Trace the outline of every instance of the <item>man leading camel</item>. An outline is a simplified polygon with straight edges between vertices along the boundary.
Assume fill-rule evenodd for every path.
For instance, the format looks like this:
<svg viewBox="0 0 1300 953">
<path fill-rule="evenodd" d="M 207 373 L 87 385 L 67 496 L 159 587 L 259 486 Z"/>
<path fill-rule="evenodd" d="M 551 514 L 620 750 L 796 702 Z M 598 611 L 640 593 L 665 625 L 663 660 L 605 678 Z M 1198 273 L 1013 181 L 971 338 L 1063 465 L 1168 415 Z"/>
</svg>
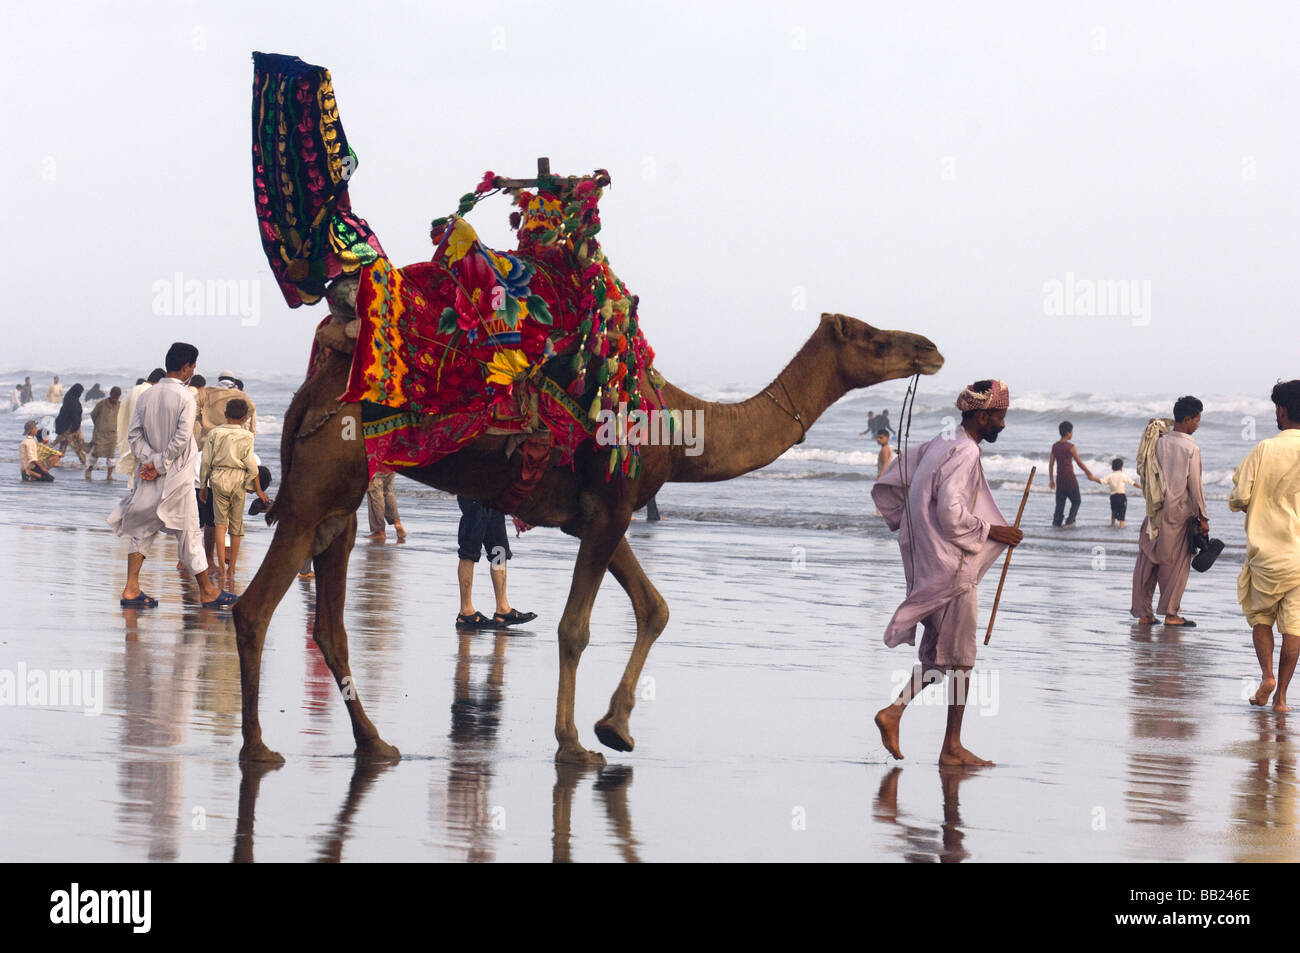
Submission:
<svg viewBox="0 0 1300 953">
<path fill-rule="evenodd" d="M 1288 711 L 1287 690 L 1300 655 L 1300 379 L 1277 384 L 1271 392 L 1279 435 L 1260 442 L 1251 450 L 1233 476 L 1234 488 L 1229 498 L 1229 509 L 1246 512 L 1247 553 L 1238 581 L 1238 597 L 1249 624 L 1261 672 L 1261 684 L 1250 700 L 1253 705 L 1265 705 L 1276 687 L 1272 708 L 1279 712 Z M 1273 672 L 1274 622 L 1283 641 L 1276 679 Z"/>
<path fill-rule="evenodd" d="M 166 377 L 139 396 L 127 436 L 132 453 L 139 464 L 133 489 L 114 510 L 108 521 L 119 536 L 129 536 L 131 543 L 127 563 L 127 579 L 121 598 L 121 606 L 135 608 L 156 607 L 157 600 L 140 590 L 139 572 L 160 530 L 178 538 L 182 560 L 187 571 L 196 577 L 202 605 L 213 608 L 231 605 L 236 597 L 217 588 L 208 576 L 208 562 L 204 552 L 194 491 L 198 453 L 193 434 L 196 404 L 185 383 L 194 373 L 198 352 L 192 345 L 177 342 L 166 352 Z"/>
<path fill-rule="evenodd" d="M 871 496 L 892 530 L 898 530 L 908 594 L 888 625 L 884 637 L 886 645 L 915 644 L 916 624 L 924 625 L 917 666 L 898 699 L 878 712 L 874 719 L 886 749 L 896 758 L 903 758 L 899 744 L 899 724 L 907 706 L 924 687 L 950 675 L 947 727 L 938 761 L 946 765 L 982 766 L 991 764 L 963 747 L 960 736 L 969 678 L 976 656 L 977 584 L 1005 547 L 1018 545 L 1024 534 L 1004 522 L 982 471 L 980 441 L 995 442 L 1004 427 L 1010 392 L 1002 381 L 983 380 L 965 389 L 955 403 L 962 412 L 962 425 L 954 435 L 945 432 L 899 458 L 875 484 Z"/>
</svg>

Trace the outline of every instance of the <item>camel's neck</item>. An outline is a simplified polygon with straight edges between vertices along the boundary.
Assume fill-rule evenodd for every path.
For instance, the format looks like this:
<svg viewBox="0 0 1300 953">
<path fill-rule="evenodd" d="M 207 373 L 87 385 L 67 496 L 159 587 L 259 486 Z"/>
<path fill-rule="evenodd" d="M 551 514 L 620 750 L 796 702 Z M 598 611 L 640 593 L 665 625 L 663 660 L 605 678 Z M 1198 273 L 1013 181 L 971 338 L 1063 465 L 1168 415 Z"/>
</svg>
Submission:
<svg viewBox="0 0 1300 953">
<path fill-rule="evenodd" d="M 838 373 L 824 332 L 815 333 L 772 383 L 750 399 L 737 403 L 717 403 L 701 400 L 667 383 L 662 389 L 665 407 L 692 413 L 700 452 L 696 455 L 675 454 L 670 482 L 703 482 L 727 480 L 769 464 L 801 439 L 801 435 L 847 390 Z M 797 422 L 791 414 L 799 414 Z"/>
</svg>

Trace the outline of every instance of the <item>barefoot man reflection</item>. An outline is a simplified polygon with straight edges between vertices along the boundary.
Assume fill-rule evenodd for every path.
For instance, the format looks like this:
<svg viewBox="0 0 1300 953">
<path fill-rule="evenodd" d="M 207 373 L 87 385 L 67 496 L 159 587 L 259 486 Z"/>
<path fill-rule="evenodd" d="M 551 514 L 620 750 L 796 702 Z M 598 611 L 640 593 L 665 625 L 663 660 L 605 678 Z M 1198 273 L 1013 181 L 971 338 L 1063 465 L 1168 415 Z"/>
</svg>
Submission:
<svg viewBox="0 0 1300 953">
<path fill-rule="evenodd" d="M 994 442 L 1004 427 L 1010 392 L 1003 381 L 982 380 L 965 389 L 955 402 L 963 421 L 954 433 L 945 432 L 903 455 L 873 487 L 872 498 L 891 529 L 898 531 L 908 595 L 891 619 L 884 636 L 886 645 L 914 644 L 918 622 L 924 627 L 917 666 L 899 697 L 874 716 L 884 744 L 893 757 L 902 759 L 898 728 L 907 705 L 927 686 L 950 674 L 947 725 L 939 760 L 940 764 L 977 766 L 992 765 L 963 747 L 960 736 L 969 678 L 976 657 L 977 589 L 979 581 L 1005 547 L 1020 544 L 1023 533 L 1005 523 L 982 471 L 980 441 Z"/>
</svg>

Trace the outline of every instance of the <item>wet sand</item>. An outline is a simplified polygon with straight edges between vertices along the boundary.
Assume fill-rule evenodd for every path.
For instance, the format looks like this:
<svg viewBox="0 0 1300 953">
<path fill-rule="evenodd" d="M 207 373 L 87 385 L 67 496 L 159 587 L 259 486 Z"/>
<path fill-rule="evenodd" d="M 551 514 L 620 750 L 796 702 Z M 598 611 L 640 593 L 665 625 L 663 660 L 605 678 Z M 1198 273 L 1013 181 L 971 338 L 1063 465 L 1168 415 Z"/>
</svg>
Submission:
<svg viewBox="0 0 1300 953">
<path fill-rule="evenodd" d="M 145 565 L 144 585 L 163 605 L 140 613 L 118 608 L 127 546 L 99 523 L 122 490 L 69 473 L 54 487 L 0 484 L 0 545 L 8 556 L 0 630 L 0 670 L 102 670 L 103 714 L 52 705 L 1 706 L 0 859 L 73 861 L 550 860 L 1184 861 L 1297 860 L 1295 717 L 1250 708 L 1243 699 L 1257 672 L 1247 630 L 1234 601 L 1237 554 L 1192 579 L 1185 605 L 1197 630 L 1137 629 L 1126 616 L 1135 534 L 1087 526 L 1066 538 L 1042 528 L 1016 554 L 991 646 L 980 650 L 983 697 L 966 713 L 966 744 L 998 767 L 959 773 L 936 765 L 945 707 L 918 703 L 903 720 L 903 762 L 890 761 L 870 720 L 912 665 L 913 649 L 885 649 L 879 635 L 903 592 L 897 545 L 876 525 L 856 534 L 673 521 L 676 487 L 661 495 L 664 523 L 633 523 L 630 542 L 673 611 L 668 628 L 650 655 L 632 725 L 637 747 L 598 770 L 557 769 L 552 760 L 557 654 L 555 632 L 577 543 L 554 530 L 534 530 L 515 540 L 509 591 L 515 606 L 541 614 L 524 632 L 456 634 L 455 500 L 430 494 L 401 496 L 407 543 L 358 541 L 351 564 L 347 615 L 353 671 L 370 715 L 404 759 L 391 767 L 357 769 L 347 715 L 311 637 L 314 582 L 295 581 L 272 623 L 263 660 L 262 714 L 266 739 L 288 762 L 266 773 L 239 768 L 239 673 L 229 613 L 193 608 L 194 585 L 175 570 L 174 544 Z M 578 671 L 577 724 L 588 747 L 631 648 L 633 619 L 623 592 L 608 578 L 594 609 L 591 644 Z M 271 537 L 264 524 L 249 520 L 237 589 L 250 580 Z M 491 611 L 486 565 L 475 578 L 479 609 Z M 991 572 L 981 593 L 983 625 L 997 580 Z"/>
</svg>

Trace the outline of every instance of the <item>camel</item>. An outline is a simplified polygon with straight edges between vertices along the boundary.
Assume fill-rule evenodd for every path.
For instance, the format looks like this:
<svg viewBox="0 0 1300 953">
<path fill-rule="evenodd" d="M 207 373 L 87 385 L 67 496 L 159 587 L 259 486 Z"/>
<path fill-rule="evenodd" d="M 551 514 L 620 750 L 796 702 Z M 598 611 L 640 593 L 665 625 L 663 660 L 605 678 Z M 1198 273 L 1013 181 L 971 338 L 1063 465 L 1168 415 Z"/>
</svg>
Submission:
<svg viewBox="0 0 1300 953">
<path fill-rule="evenodd" d="M 661 388 L 662 406 L 651 396 L 655 408 L 704 412 L 705 438 L 694 456 L 682 444 L 642 446 L 640 475 L 623 489 L 605 479 L 605 456 L 588 441 L 575 458 L 573 468 L 552 466 L 514 514 L 531 525 L 555 527 L 580 540 L 569 596 L 558 625 L 559 671 L 555 726 L 557 764 L 604 764 L 605 755 L 582 746 L 574 719 L 576 675 L 581 654 L 589 642 L 589 621 L 597 591 L 607 570 L 627 593 L 635 613 L 636 637 L 627 666 L 594 733 L 600 742 L 614 751 L 631 752 L 635 743 L 629 727 L 636 686 L 650 649 L 669 621 L 668 605 L 642 570 L 624 535 L 635 510 L 645 505 L 666 482 L 726 481 L 767 465 L 803 438 L 820 415 L 846 392 L 884 381 L 937 372 L 945 361 L 934 344 L 916 333 L 876 328 L 843 314 L 823 314 L 815 331 L 771 385 L 740 403 L 710 403 L 665 382 Z M 264 744 L 258 713 L 261 654 L 270 618 L 305 560 L 314 555 L 317 596 L 315 639 L 343 695 L 352 724 L 358 760 L 384 762 L 400 759 L 399 750 L 384 741 L 366 714 L 350 668 L 343 619 L 348 559 L 356 536 L 356 513 L 367 488 L 368 472 L 358 404 L 340 404 L 353 356 L 326 346 L 325 359 L 295 395 L 283 421 L 281 489 L 266 517 L 276 532 L 256 576 L 233 608 L 241 673 L 243 762 L 283 763 L 283 757 Z M 428 486 L 491 503 L 510 486 L 520 464 L 506 455 L 507 437 L 482 436 L 430 466 L 404 470 L 403 475 Z M 655 394 L 643 381 L 642 394 Z"/>
</svg>

